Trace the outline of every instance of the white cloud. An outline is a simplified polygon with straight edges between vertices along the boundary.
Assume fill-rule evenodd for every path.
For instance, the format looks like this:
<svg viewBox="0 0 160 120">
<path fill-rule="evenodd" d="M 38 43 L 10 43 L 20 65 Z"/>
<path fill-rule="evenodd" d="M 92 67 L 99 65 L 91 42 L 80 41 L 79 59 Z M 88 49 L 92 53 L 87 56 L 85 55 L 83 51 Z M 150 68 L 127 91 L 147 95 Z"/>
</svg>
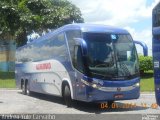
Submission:
<svg viewBox="0 0 160 120">
<path fill-rule="evenodd" d="M 85 22 L 94 23 L 100 23 L 113 25 L 120 26 L 125 25 L 129 23 L 136 22 L 140 19 L 146 17 L 151 17 L 152 9 L 158 2 L 160 0 L 154 0 L 154 2 L 149 6 L 145 5 L 147 4 L 147 0 L 136 0 L 132 1 L 128 0 L 80 0 L 82 1 L 74 0 L 70 0 L 80 8 L 83 16 L 85 20 Z"/>
<path fill-rule="evenodd" d="M 127 29 L 130 33 L 132 36 L 134 40 L 142 41 L 143 42 L 147 45 L 148 49 L 148 54 L 151 55 L 152 55 L 152 33 L 151 28 L 148 28 L 141 31 L 136 31 L 135 29 L 128 26 L 124 28 Z M 143 53 L 143 50 L 141 46 L 137 45 L 136 45 L 138 53 Z"/>
<path fill-rule="evenodd" d="M 76 0 L 69 0 L 73 3 L 80 8 L 81 11 L 84 19 L 86 23 L 90 23 L 103 24 L 112 25 L 124 28 L 128 30 L 131 34 L 134 39 L 143 41 L 148 45 L 149 49 L 149 53 L 151 56 L 152 43 L 151 38 L 152 40 L 151 28 L 151 24 L 146 26 L 147 27 L 143 26 L 144 30 L 138 30 L 133 27 L 129 26 L 132 22 L 135 25 L 139 26 L 138 22 L 142 20 L 145 21 L 145 19 L 150 18 L 151 21 L 152 11 L 153 7 L 160 1 L 158 0 L 152 0 L 153 2 L 150 1 L 151 4 L 149 5 L 147 5 L 147 1 L 149 1 L 150 0 L 136 0 L 132 1 L 128 0 L 80 0 L 82 1 Z"/>
</svg>

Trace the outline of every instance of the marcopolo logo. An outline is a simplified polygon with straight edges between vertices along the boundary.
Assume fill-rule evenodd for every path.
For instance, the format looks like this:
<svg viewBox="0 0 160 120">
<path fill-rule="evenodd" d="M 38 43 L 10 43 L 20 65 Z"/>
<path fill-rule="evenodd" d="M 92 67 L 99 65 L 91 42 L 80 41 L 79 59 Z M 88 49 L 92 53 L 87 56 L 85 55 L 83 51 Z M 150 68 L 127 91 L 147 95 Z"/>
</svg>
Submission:
<svg viewBox="0 0 160 120">
<path fill-rule="evenodd" d="M 121 89 L 120 86 L 119 88 L 118 86 L 117 91 L 119 91 L 120 93 Z"/>
<path fill-rule="evenodd" d="M 143 115 L 142 116 L 142 120 L 159 120 L 159 116 L 157 115 L 145 114 Z"/>
<path fill-rule="evenodd" d="M 36 70 L 50 70 L 51 68 L 51 63 L 40 63 L 42 64 L 37 64 L 36 66 Z"/>
</svg>

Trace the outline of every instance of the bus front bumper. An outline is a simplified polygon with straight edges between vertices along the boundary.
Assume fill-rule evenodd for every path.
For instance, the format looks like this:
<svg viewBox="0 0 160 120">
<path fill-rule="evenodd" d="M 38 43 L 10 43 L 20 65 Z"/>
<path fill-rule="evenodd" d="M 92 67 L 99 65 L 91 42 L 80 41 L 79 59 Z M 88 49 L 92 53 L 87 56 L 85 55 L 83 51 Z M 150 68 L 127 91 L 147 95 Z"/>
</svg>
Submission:
<svg viewBox="0 0 160 120">
<path fill-rule="evenodd" d="M 86 97 L 86 102 L 104 102 L 111 101 L 124 100 L 128 100 L 135 99 L 139 98 L 140 94 L 140 89 L 139 87 L 135 87 L 134 89 L 127 91 L 115 91 L 111 92 L 113 91 L 108 92 L 95 89 L 91 88 L 89 89 L 92 89 L 92 92 L 88 92 L 87 96 Z"/>
<path fill-rule="evenodd" d="M 135 99 L 139 98 L 140 94 L 140 78 L 138 77 L 130 80 L 121 80 L 117 81 L 103 80 L 104 81 L 97 79 L 87 79 L 85 78 L 81 79 L 82 85 L 83 87 L 80 88 L 77 95 L 80 99 L 78 99 L 87 102 L 105 102 L 109 101 L 126 100 Z"/>
</svg>

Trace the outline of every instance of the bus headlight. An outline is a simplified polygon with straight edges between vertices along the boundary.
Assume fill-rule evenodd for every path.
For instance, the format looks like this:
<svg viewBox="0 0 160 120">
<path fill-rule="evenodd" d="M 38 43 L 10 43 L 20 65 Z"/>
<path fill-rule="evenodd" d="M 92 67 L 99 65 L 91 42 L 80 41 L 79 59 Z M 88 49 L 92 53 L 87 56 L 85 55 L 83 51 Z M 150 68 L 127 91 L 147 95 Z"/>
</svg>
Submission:
<svg viewBox="0 0 160 120">
<path fill-rule="evenodd" d="M 82 79 L 81 78 L 81 82 L 88 86 L 90 86 L 94 88 L 98 88 L 98 85 L 93 83 L 88 82 Z"/>
<path fill-rule="evenodd" d="M 98 87 L 96 84 L 92 84 L 93 89 L 94 88 L 98 88 Z"/>
<path fill-rule="evenodd" d="M 90 83 L 82 79 L 81 78 L 81 82 L 85 84 L 86 85 L 90 86 Z"/>
<path fill-rule="evenodd" d="M 135 87 L 139 87 L 140 85 L 140 83 L 139 82 L 135 84 Z"/>
</svg>

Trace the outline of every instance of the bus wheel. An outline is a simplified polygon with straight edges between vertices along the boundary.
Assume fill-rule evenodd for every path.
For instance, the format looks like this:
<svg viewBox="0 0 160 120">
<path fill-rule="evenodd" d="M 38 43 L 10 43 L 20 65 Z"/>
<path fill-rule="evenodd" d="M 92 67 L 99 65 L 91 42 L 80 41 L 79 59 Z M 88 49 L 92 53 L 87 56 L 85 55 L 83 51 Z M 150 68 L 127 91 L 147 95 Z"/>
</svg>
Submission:
<svg viewBox="0 0 160 120">
<path fill-rule="evenodd" d="M 26 95 L 27 93 L 25 82 L 23 82 L 22 85 L 22 94 Z"/>
<path fill-rule="evenodd" d="M 67 107 L 71 107 L 72 105 L 71 92 L 69 86 L 70 85 L 65 85 L 64 90 L 64 95 L 63 93 L 64 97 L 63 95 L 65 103 L 67 106 Z"/>
</svg>

